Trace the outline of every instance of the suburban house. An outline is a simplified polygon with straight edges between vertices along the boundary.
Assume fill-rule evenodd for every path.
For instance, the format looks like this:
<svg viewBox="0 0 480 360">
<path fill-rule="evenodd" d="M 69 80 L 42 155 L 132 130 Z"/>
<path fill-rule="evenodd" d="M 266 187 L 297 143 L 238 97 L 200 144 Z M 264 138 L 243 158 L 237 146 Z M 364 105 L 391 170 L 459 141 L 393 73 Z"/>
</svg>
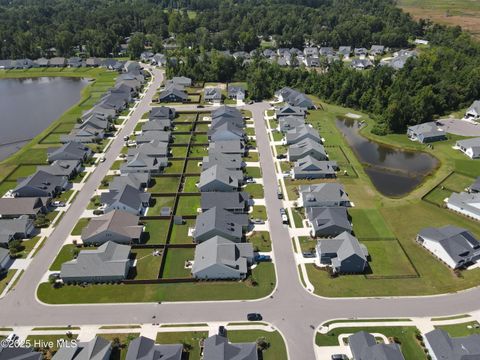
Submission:
<svg viewBox="0 0 480 360">
<path fill-rule="evenodd" d="M 46 197 L 26 197 L 24 198 L 0 198 L 0 217 L 4 219 L 18 218 L 19 216 L 25 215 L 31 218 L 35 218 L 39 213 L 43 213 L 47 212 L 50 202 L 50 198 Z"/>
<path fill-rule="evenodd" d="M 109 360 L 110 358 L 112 348 L 110 341 L 96 335 L 93 339 L 87 342 L 78 342 L 74 345 L 60 347 L 51 360 Z"/>
<path fill-rule="evenodd" d="M 215 130 L 221 126 L 227 125 L 233 128 L 235 127 L 235 128 L 239 130 L 243 130 L 245 127 L 245 120 L 241 117 L 235 117 L 219 116 L 212 119 L 209 130 L 211 131 Z"/>
<path fill-rule="evenodd" d="M 349 59 L 352 52 L 352 50 L 351 46 L 340 46 L 337 53 L 343 56 L 343 59 Z"/>
<path fill-rule="evenodd" d="M 108 119 L 103 118 L 97 114 L 90 114 L 89 116 L 84 118 L 80 124 L 75 124 L 74 128 L 79 129 L 84 129 L 101 132 L 113 130 L 114 126 Z"/>
<path fill-rule="evenodd" d="M 243 141 L 241 140 L 232 140 L 228 141 L 214 141 L 209 144 L 209 155 L 212 153 L 235 154 L 246 155 L 247 150 Z"/>
<path fill-rule="evenodd" d="M 171 141 L 171 131 L 146 131 L 148 132 L 143 132 L 139 135 L 137 135 L 135 140 L 138 145 L 140 145 L 144 143 L 149 143 L 153 141 L 168 143 Z"/>
<path fill-rule="evenodd" d="M 447 139 L 446 132 L 438 127 L 434 121 L 425 123 L 413 126 L 409 126 L 407 129 L 407 134 L 410 140 L 417 141 L 421 143 L 428 143 L 437 141 L 446 140 Z"/>
<path fill-rule="evenodd" d="M 340 207 L 338 206 L 346 207 L 350 206 L 350 200 L 342 185 L 337 183 L 320 183 L 322 184 L 306 185 L 299 186 L 299 190 L 301 201 L 304 207 Z"/>
<path fill-rule="evenodd" d="M 218 152 L 210 152 L 208 156 L 204 156 L 202 160 L 202 170 L 205 170 L 217 165 L 222 168 L 229 170 L 240 170 L 245 167 L 246 163 L 243 160 L 241 154 L 225 154 Z"/>
<path fill-rule="evenodd" d="M 310 233 L 312 237 L 333 237 L 345 232 L 352 233 L 352 225 L 349 220 L 347 211 L 345 207 L 310 207 L 305 209 L 307 219 L 313 228 Z"/>
<path fill-rule="evenodd" d="M 239 140 L 243 141 L 245 138 L 245 133 L 243 129 L 238 127 L 231 123 L 227 122 L 222 124 L 208 130 L 208 137 L 209 141 L 224 141 Z"/>
<path fill-rule="evenodd" d="M 318 48 L 316 47 L 305 47 L 303 50 L 304 55 L 307 56 L 313 56 L 318 57 L 319 53 Z"/>
<path fill-rule="evenodd" d="M 193 238 L 196 243 L 201 243 L 216 236 L 219 236 L 235 242 L 240 242 L 243 238 L 244 233 L 248 227 L 249 223 L 248 214 L 235 214 L 219 207 L 213 207 L 197 216 L 195 226 L 193 233 Z"/>
<path fill-rule="evenodd" d="M 306 139 L 291 145 L 288 147 L 287 156 L 288 161 L 296 161 L 301 159 L 307 156 L 311 156 L 313 158 L 317 160 L 323 161 L 328 160 L 327 154 L 323 145 L 316 141 L 310 138 L 306 138 Z"/>
<path fill-rule="evenodd" d="M 192 86 L 192 79 L 189 78 L 184 76 L 180 76 L 178 77 L 174 77 L 170 80 L 172 84 L 188 87 Z"/>
<path fill-rule="evenodd" d="M 149 185 L 151 178 L 149 173 L 128 173 L 113 177 L 109 184 L 109 190 L 119 190 L 123 189 L 126 185 L 130 185 L 136 189 L 141 190 L 145 188 Z"/>
<path fill-rule="evenodd" d="M 51 175 L 56 176 L 61 176 L 66 177 L 70 179 L 76 176 L 81 170 L 82 166 L 80 160 L 55 160 L 52 164 L 43 166 L 37 166 L 37 170 L 43 171 Z"/>
<path fill-rule="evenodd" d="M 216 104 L 220 104 L 222 100 L 222 92 L 220 88 L 213 87 L 215 88 L 206 88 L 204 91 L 204 100 L 211 103 Z"/>
<path fill-rule="evenodd" d="M 155 344 L 154 340 L 143 336 L 141 336 L 136 338 L 129 343 L 128 349 L 125 360 L 181 360 L 183 353 L 183 344 Z"/>
<path fill-rule="evenodd" d="M 382 45 L 372 45 L 370 51 L 370 55 L 375 56 L 379 55 L 383 55 L 385 51 L 385 47 Z"/>
<path fill-rule="evenodd" d="M 152 141 L 138 145 L 136 148 L 129 148 L 127 153 L 127 157 L 134 156 L 138 154 L 142 154 L 149 157 L 158 158 L 167 158 L 170 154 L 168 143 L 162 142 L 158 140 L 152 140 Z"/>
<path fill-rule="evenodd" d="M 5 273 L 6 270 L 8 270 L 10 263 L 11 259 L 9 250 L 2 247 L 0 247 L 0 273 Z"/>
<path fill-rule="evenodd" d="M 194 261 L 192 269 L 192 274 L 195 279 L 244 279 L 247 275 L 249 267 L 253 263 L 254 257 L 253 245 L 249 243 L 235 243 L 225 238 L 216 236 L 207 240 L 196 246 Z"/>
<path fill-rule="evenodd" d="M 303 158 L 296 161 L 294 167 L 292 171 L 292 175 L 293 179 L 306 179 L 329 178 L 335 178 L 338 167 L 336 161 L 320 161 L 309 155 Z"/>
<path fill-rule="evenodd" d="M 399 345 L 395 343 L 378 343 L 373 335 L 364 331 L 360 331 L 348 337 L 348 343 L 354 360 L 405 360 Z"/>
<path fill-rule="evenodd" d="M 0 346 L 0 359 L 5 360 L 40 360 L 44 359 L 42 352 L 35 352 L 31 347 L 7 346 L 6 345 Z"/>
<path fill-rule="evenodd" d="M 159 106 L 161 107 L 153 107 L 150 112 L 149 119 L 158 118 L 163 118 L 174 119 L 176 115 L 176 111 L 174 108 L 163 106 Z"/>
<path fill-rule="evenodd" d="M 18 218 L 10 219 L 6 219 L 0 218 L 0 247 L 8 248 L 10 241 L 17 239 L 23 239 L 31 237 L 35 229 L 33 220 L 26 215 L 23 215 Z"/>
<path fill-rule="evenodd" d="M 316 248 L 318 258 L 321 264 L 331 266 L 334 271 L 338 273 L 363 273 L 368 265 L 368 250 L 364 245 L 359 243 L 358 239 L 346 231 L 331 239 L 323 240 L 319 240 Z"/>
<path fill-rule="evenodd" d="M 82 163 L 89 159 L 92 155 L 92 151 L 86 146 L 80 143 L 74 142 L 70 142 L 63 145 L 59 148 L 48 149 L 47 153 L 48 161 L 51 163 L 57 160 L 78 160 L 82 162 Z"/>
<path fill-rule="evenodd" d="M 157 174 L 161 173 L 162 169 L 168 166 L 168 161 L 166 157 L 160 158 L 150 157 L 146 155 L 141 153 L 137 153 L 137 154 L 127 157 L 127 161 L 120 167 L 120 173 L 140 173 Z"/>
<path fill-rule="evenodd" d="M 354 48 L 354 55 L 357 56 L 362 57 L 367 55 L 368 53 L 368 49 L 364 48 Z"/>
<path fill-rule="evenodd" d="M 432 360 L 470 360 L 480 359 L 480 334 L 473 334 L 468 336 L 458 337 L 451 337 L 448 332 L 442 329 L 436 329 L 429 332 L 424 335 L 425 345 Z"/>
<path fill-rule="evenodd" d="M 431 227 L 423 229 L 418 233 L 416 240 L 430 252 L 453 269 L 464 267 L 477 261 L 480 257 L 480 241 L 468 230 L 449 225 L 439 228 L 435 228 Z"/>
<path fill-rule="evenodd" d="M 231 100 L 232 99 L 239 101 L 244 101 L 246 96 L 246 92 L 244 88 L 240 86 L 235 86 L 229 85 L 228 88 L 228 96 Z"/>
<path fill-rule="evenodd" d="M 478 138 L 473 138 L 462 140 L 457 141 L 455 145 L 455 147 L 459 149 L 461 151 L 466 155 L 472 159 L 480 158 L 480 137 L 476 137 Z"/>
<path fill-rule="evenodd" d="M 212 120 L 219 117 L 236 118 L 243 118 L 242 113 L 237 108 L 229 106 L 223 105 L 216 109 L 212 110 L 211 114 Z"/>
<path fill-rule="evenodd" d="M 54 197 L 66 189 L 68 185 L 68 178 L 65 176 L 55 176 L 41 170 L 37 170 L 34 174 L 26 178 L 18 179 L 18 184 L 11 192 L 17 197 Z"/>
<path fill-rule="evenodd" d="M 145 209 L 150 205 L 151 199 L 151 194 L 147 192 L 143 192 L 129 185 L 127 185 L 121 189 L 108 191 L 101 194 L 100 201 L 104 207 L 104 212 L 107 213 L 114 210 L 121 210 L 135 215 L 139 215 L 143 214 Z"/>
<path fill-rule="evenodd" d="M 91 57 L 86 59 L 86 66 L 89 67 L 97 67 L 101 65 L 101 59 L 95 57 Z"/>
<path fill-rule="evenodd" d="M 176 87 L 172 86 L 170 86 L 161 91 L 159 95 L 159 101 L 162 102 L 184 102 L 188 101 L 188 94 L 184 91 Z"/>
<path fill-rule="evenodd" d="M 352 68 L 360 70 L 367 69 L 374 66 L 374 64 L 368 59 L 353 59 L 350 64 L 350 65 Z"/>
<path fill-rule="evenodd" d="M 476 121 L 480 120 L 480 100 L 477 100 L 472 103 L 472 104 L 467 110 L 464 116 L 464 119 L 470 120 L 474 120 Z"/>
<path fill-rule="evenodd" d="M 258 360 L 257 346 L 255 342 L 249 343 L 230 343 L 227 338 L 219 335 L 213 335 L 204 340 L 204 349 L 203 360 Z"/>
<path fill-rule="evenodd" d="M 60 142 L 63 143 L 76 142 L 84 144 L 93 143 L 103 139 L 105 133 L 101 130 L 98 130 L 94 128 L 89 127 L 85 128 L 76 128 L 72 129 L 70 133 L 66 135 L 60 135 Z"/>
<path fill-rule="evenodd" d="M 471 193 L 463 192 L 457 193 L 453 192 L 450 196 L 447 201 L 447 208 L 472 218 L 476 220 L 480 220 L 480 193 Z"/>
<path fill-rule="evenodd" d="M 301 109 L 314 109 L 315 107 L 312 100 L 305 95 L 305 94 L 298 91 L 294 89 L 288 87 L 284 87 L 276 92 L 275 95 L 280 102 L 285 102 L 292 106 L 297 107 Z"/>
<path fill-rule="evenodd" d="M 141 128 L 142 133 L 143 132 L 154 131 L 163 131 L 170 130 L 172 126 L 172 123 L 170 119 L 166 119 L 154 118 L 149 121 L 144 123 Z"/>
<path fill-rule="evenodd" d="M 86 227 L 82 231 L 81 236 L 82 242 L 86 245 L 94 245 L 103 244 L 109 241 L 122 244 L 138 243 L 143 231 L 143 226 L 139 225 L 139 217 L 123 211 L 116 210 L 100 216 L 92 218 Z"/>
<path fill-rule="evenodd" d="M 131 266 L 130 254 L 131 246 L 118 244 L 112 241 L 109 241 L 94 250 L 84 250 L 80 251 L 76 259 L 63 263 L 61 267 L 60 277 L 66 283 L 95 283 L 116 282 L 126 279 Z"/>
<path fill-rule="evenodd" d="M 223 168 L 218 165 L 214 165 L 214 166 L 202 171 L 200 177 L 199 183 L 197 185 L 198 189 L 202 192 L 217 191 L 222 192 L 237 191 L 243 182 L 244 175 L 242 171 L 236 170 L 227 170 Z"/>
<path fill-rule="evenodd" d="M 276 110 L 275 111 L 275 115 L 278 120 L 282 117 L 291 116 L 305 117 L 306 114 L 305 109 L 288 104 Z"/>
<path fill-rule="evenodd" d="M 469 186 L 468 191 L 472 193 L 479 193 L 480 191 L 480 176 L 476 178 L 475 182 L 471 185 Z"/>
<path fill-rule="evenodd" d="M 201 192 L 201 207 L 202 211 L 206 211 L 210 209 L 215 207 L 224 209 L 230 211 L 234 213 L 246 213 L 248 210 L 251 202 L 250 195 L 246 192 Z"/>
<path fill-rule="evenodd" d="M 295 128 L 300 126 L 305 125 L 305 121 L 304 117 L 300 116 L 289 115 L 287 116 L 283 116 L 278 119 L 279 126 L 279 130 L 284 133 Z"/>
<path fill-rule="evenodd" d="M 319 134 L 319 133 L 316 129 L 309 125 L 301 125 L 291 130 L 287 131 L 285 136 L 286 144 L 290 145 L 291 144 L 295 144 L 301 141 L 308 139 L 321 143 L 322 139 Z"/>
</svg>

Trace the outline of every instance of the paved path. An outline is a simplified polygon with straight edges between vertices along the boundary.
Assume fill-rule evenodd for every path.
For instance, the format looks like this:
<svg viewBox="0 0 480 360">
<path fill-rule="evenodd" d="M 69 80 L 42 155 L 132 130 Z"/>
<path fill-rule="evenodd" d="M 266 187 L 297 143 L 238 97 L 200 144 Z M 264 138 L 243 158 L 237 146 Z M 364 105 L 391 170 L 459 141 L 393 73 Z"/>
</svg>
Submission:
<svg viewBox="0 0 480 360">
<path fill-rule="evenodd" d="M 35 295 L 37 286 L 78 219 L 82 214 L 92 196 L 123 147 L 123 136 L 131 133 L 144 112 L 149 111 L 149 105 L 163 76 L 159 70 L 153 70 L 154 79 L 145 96 L 136 107 L 132 115 L 111 145 L 105 155 L 106 161 L 100 164 L 88 179 L 77 197 L 13 290 L 0 303 L 0 326 L 44 326 L 87 325 L 92 326 L 108 324 L 148 324 L 154 321 L 159 323 L 218 322 L 244 321 L 247 312 L 261 312 L 266 322 L 270 323 L 285 336 L 290 359 L 315 360 L 313 341 L 315 328 L 324 321 L 334 318 L 405 317 L 440 316 L 473 311 L 479 308 L 480 287 L 463 293 L 440 296 L 408 298 L 370 298 L 354 299 L 350 298 L 334 299 L 315 296 L 306 291 L 300 283 L 289 231 L 281 222 L 279 208 L 283 205 L 277 198 L 276 174 L 263 114 L 269 105 L 265 103 L 258 103 L 245 107 L 253 113 L 264 183 L 272 186 L 265 186 L 265 197 L 277 273 L 277 287 L 270 297 L 256 301 L 237 301 L 190 303 L 154 303 L 50 306 L 37 302 Z"/>
</svg>

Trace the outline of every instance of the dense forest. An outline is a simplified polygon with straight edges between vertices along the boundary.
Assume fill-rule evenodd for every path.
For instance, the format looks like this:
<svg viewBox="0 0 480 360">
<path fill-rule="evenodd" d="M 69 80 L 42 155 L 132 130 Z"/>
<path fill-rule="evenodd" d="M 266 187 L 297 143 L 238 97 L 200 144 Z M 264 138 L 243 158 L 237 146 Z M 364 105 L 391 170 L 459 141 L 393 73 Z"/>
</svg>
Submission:
<svg viewBox="0 0 480 360">
<path fill-rule="evenodd" d="M 407 125 L 424 122 L 467 105 L 474 99 L 480 98 L 480 46 L 459 28 L 449 28 L 422 21 L 417 22 L 396 7 L 393 0 L 107 0 L 0 0 L 0 58 L 37 58 L 41 56 L 117 56 L 128 38 L 128 54 L 136 59 L 147 45 L 154 52 L 163 52 L 166 43 L 173 42 L 180 47 L 168 55 L 183 60 L 168 67 L 167 75 L 182 74 L 198 80 L 217 81 L 247 80 L 251 97 L 258 99 L 270 97 L 276 89 L 286 85 L 314 94 L 328 101 L 366 111 L 378 120 L 377 132 L 404 131 Z M 411 40 L 422 36 L 430 41 L 430 47 L 422 51 L 419 57 L 410 59 L 403 69 L 395 71 L 388 67 L 378 66 L 371 70 L 359 72 L 340 62 L 332 63 L 319 72 L 301 68 L 282 68 L 257 56 L 250 63 L 222 55 L 219 51 L 249 51 L 267 43 L 261 41 L 273 39 L 278 47 L 302 47 L 306 45 L 368 47 L 375 43 L 396 49 L 408 47 Z"/>
</svg>

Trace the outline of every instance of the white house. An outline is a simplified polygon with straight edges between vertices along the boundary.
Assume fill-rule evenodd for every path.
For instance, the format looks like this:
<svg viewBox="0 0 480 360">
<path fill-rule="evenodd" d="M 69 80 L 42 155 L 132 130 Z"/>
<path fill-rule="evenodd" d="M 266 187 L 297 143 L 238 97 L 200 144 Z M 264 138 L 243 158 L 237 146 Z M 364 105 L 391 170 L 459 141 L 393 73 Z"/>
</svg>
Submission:
<svg viewBox="0 0 480 360">
<path fill-rule="evenodd" d="M 473 193 L 462 192 L 458 193 L 452 193 L 447 202 L 447 207 L 452 210 L 458 212 L 462 214 L 480 221 L 480 193 Z"/>
<path fill-rule="evenodd" d="M 480 121 L 480 100 L 477 100 L 472 103 L 472 104 L 467 110 L 464 117 L 465 120 L 471 120 Z"/>
<path fill-rule="evenodd" d="M 476 137 L 478 138 L 473 138 L 462 140 L 456 142 L 455 147 L 456 148 L 472 159 L 480 158 L 480 137 Z"/>
</svg>

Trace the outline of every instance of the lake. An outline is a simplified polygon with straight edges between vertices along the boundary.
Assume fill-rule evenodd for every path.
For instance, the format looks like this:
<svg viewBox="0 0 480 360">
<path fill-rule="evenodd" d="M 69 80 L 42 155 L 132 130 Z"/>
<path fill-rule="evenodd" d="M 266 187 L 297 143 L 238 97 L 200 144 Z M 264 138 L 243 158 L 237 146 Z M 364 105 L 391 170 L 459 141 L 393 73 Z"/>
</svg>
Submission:
<svg viewBox="0 0 480 360">
<path fill-rule="evenodd" d="M 383 145 L 370 140 L 359 134 L 359 123 L 355 120 L 346 118 L 336 120 L 336 125 L 344 135 L 347 141 L 354 151 L 359 159 L 365 166 L 365 171 L 379 192 L 387 196 L 395 197 L 399 197 L 407 194 L 417 187 L 429 173 L 431 173 L 438 165 L 438 160 L 429 154 L 424 152 L 419 152 L 407 151 Z"/>
<path fill-rule="evenodd" d="M 82 89 L 88 84 L 88 80 L 78 78 L 58 77 L 42 77 L 38 78 L 10 79 L 0 79 L 0 160 L 3 160 L 18 150 L 46 128 L 72 106 L 80 100 Z"/>
</svg>

